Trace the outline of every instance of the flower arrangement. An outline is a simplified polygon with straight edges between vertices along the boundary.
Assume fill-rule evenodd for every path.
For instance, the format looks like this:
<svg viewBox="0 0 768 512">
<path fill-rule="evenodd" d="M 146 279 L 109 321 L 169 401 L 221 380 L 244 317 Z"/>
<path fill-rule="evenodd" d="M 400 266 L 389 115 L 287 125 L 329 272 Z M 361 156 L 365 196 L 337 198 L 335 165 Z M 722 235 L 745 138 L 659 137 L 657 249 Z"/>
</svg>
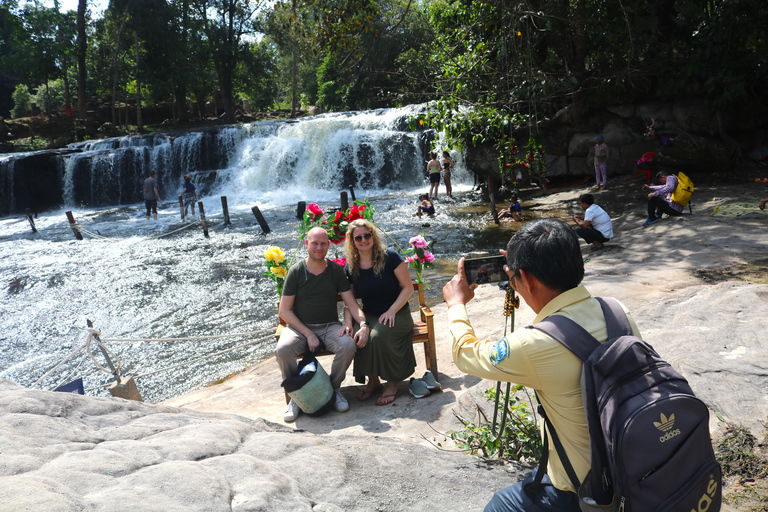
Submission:
<svg viewBox="0 0 768 512">
<path fill-rule="evenodd" d="M 433 263 L 435 258 L 429 249 L 432 243 L 427 241 L 421 234 L 411 238 L 409 242 L 412 247 L 402 252 L 409 255 L 405 260 L 408 265 L 414 269 L 418 283 L 423 283 L 422 274 L 424 268 L 430 268 L 435 267 Z"/>
<path fill-rule="evenodd" d="M 282 291 L 287 271 L 282 265 L 285 260 L 285 254 L 278 246 L 272 246 L 267 249 L 264 254 L 266 261 L 267 271 L 263 275 L 267 276 L 274 280 L 276 284 L 278 294 L 278 298 L 282 295 Z"/>
<path fill-rule="evenodd" d="M 315 227 L 322 227 L 328 234 L 330 242 L 337 246 L 345 240 L 348 223 L 360 218 L 364 218 L 373 223 L 373 215 L 375 210 L 367 199 L 362 201 L 354 201 L 354 204 L 346 211 L 337 211 L 331 216 L 326 214 L 317 203 L 310 203 L 305 210 L 300 228 L 300 241 L 304 239 L 309 230 Z"/>
</svg>

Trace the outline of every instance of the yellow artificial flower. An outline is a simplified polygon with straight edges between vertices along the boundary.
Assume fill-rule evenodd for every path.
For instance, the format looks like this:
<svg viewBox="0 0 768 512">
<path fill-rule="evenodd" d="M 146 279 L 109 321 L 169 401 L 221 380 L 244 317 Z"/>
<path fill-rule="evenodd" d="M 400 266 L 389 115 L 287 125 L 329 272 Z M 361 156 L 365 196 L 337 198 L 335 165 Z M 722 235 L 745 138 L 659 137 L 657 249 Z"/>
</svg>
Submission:
<svg viewBox="0 0 768 512">
<path fill-rule="evenodd" d="M 281 266 L 276 266 L 271 269 L 272 273 L 276 276 L 284 279 L 287 274 L 287 270 Z"/>
<path fill-rule="evenodd" d="M 285 259 L 285 254 L 280 248 L 276 246 L 272 246 L 267 249 L 264 254 L 264 257 L 268 260 L 278 264 L 282 263 Z"/>
</svg>

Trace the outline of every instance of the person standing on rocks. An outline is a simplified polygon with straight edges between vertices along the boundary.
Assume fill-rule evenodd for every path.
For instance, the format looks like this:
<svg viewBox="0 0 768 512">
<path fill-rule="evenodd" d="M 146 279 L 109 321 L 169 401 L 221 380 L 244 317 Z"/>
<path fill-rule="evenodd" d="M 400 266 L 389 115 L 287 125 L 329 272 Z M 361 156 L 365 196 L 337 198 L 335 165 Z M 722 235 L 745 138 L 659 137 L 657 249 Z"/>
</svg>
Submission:
<svg viewBox="0 0 768 512">
<path fill-rule="evenodd" d="M 192 183 L 190 174 L 184 174 L 184 182 L 182 192 L 179 196 L 183 201 L 184 209 L 184 214 L 186 218 L 187 208 L 191 206 L 191 214 L 194 218 L 195 214 L 195 202 L 197 199 L 195 185 Z"/>
<path fill-rule="evenodd" d="M 157 206 L 158 202 L 162 204 L 161 198 L 160 198 L 155 177 L 156 173 L 153 169 L 149 174 L 148 178 L 144 181 L 143 188 L 146 210 L 146 219 L 149 220 L 150 216 L 152 212 L 154 220 L 157 220 Z"/>
<path fill-rule="evenodd" d="M 600 250 L 608 240 L 614 236 L 613 233 L 612 223 L 608 214 L 599 206 L 594 203 L 594 198 L 592 194 L 582 194 L 579 199 L 581 208 L 585 211 L 585 216 L 580 216 L 576 215 L 572 216 L 573 221 L 577 223 L 576 233 L 588 243 L 593 244 L 588 252 L 594 252 Z"/>
<path fill-rule="evenodd" d="M 604 143 L 604 135 L 600 134 L 595 137 L 597 141 L 594 151 L 594 162 L 596 177 L 596 188 L 601 189 L 605 189 L 607 185 L 607 164 L 610 153 L 610 150 L 607 144 Z"/>
<path fill-rule="evenodd" d="M 442 290 L 447 304 L 454 362 L 461 371 L 493 381 L 509 381 L 535 389 L 557 433 L 579 481 L 584 481 L 590 468 L 590 442 L 581 389 L 582 362 L 563 345 L 538 329 L 521 328 L 497 341 L 478 339 L 468 318 L 466 305 L 474 296 L 475 285 L 467 285 L 463 257 L 458 264 L 458 273 Z M 504 268 L 510 278 L 509 282 L 537 315 L 532 324 L 537 323 L 552 315 L 562 315 L 576 322 L 601 343 L 607 341 L 607 327 L 600 303 L 580 284 L 584 275 L 584 265 L 576 233 L 562 221 L 544 219 L 523 225 L 510 240 L 505 252 L 507 263 Z M 538 490 L 531 489 L 526 493 L 525 486 L 535 480 L 537 468 L 520 483 L 496 492 L 485 508 L 486 512 L 514 511 L 580 512 L 579 499 L 556 448 L 550 442 L 547 471 Z M 633 319 L 627 315 L 634 335 L 640 335 Z"/>
<path fill-rule="evenodd" d="M 327 232 L 322 227 L 314 227 L 307 233 L 308 256 L 291 266 L 286 276 L 279 306 L 279 315 L 286 323 L 277 342 L 275 354 L 283 379 L 299 374 L 296 358 L 307 349 L 315 350 L 321 342 L 334 354 L 330 377 L 335 394 L 335 408 L 339 413 L 349 410 L 349 404 L 339 389 L 348 369 L 354 358 L 357 347 L 362 349 L 367 344 L 370 333 L 370 328 L 362 311 L 356 301 L 344 271 L 340 265 L 325 258 L 330 244 Z M 360 327 L 352 338 L 352 328 L 343 326 L 338 317 L 336 299 L 340 295 L 346 307 Z M 291 399 L 284 414 L 284 421 L 292 422 L 300 415 L 300 409 L 297 403 Z"/>
<path fill-rule="evenodd" d="M 429 175 L 430 185 L 430 189 L 428 195 L 430 199 L 437 199 L 440 180 L 440 163 L 437 159 L 437 154 L 434 152 L 430 152 L 430 160 L 427 166 L 427 171 Z"/>
</svg>

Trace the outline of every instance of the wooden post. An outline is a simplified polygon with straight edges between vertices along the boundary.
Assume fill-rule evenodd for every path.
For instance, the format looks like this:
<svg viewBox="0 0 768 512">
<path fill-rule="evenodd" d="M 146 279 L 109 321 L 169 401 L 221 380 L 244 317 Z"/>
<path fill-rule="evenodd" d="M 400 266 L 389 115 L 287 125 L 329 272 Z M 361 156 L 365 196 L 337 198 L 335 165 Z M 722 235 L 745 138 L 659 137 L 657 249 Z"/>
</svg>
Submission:
<svg viewBox="0 0 768 512">
<path fill-rule="evenodd" d="M 33 233 L 37 233 L 37 230 L 35 226 L 31 210 L 28 207 L 26 210 L 26 214 L 29 222 L 31 226 L 32 230 Z"/>
<path fill-rule="evenodd" d="M 355 193 L 352 185 L 351 185 L 347 188 L 349 188 L 350 194 L 351 197 L 353 202 L 356 201 Z"/>
<path fill-rule="evenodd" d="M 221 196 L 222 209 L 224 218 L 224 225 L 226 226 L 231 224 L 229 215 L 227 199 L 226 196 Z"/>
<path fill-rule="evenodd" d="M 73 215 L 71 211 L 66 211 L 65 213 L 69 221 L 72 230 L 78 240 L 83 240 L 83 237 L 78 227 Z"/>
<path fill-rule="evenodd" d="M 494 223 L 499 225 L 500 223 L 496 209 L 495 202 L 495 184 L 492 178 L 490 176 L 487 178 L 489 201 L 490 205 L 490 209 Z"/>
<path fill-rule="evenodd" d="M 198 201 L 198 205 L 200 214 L 200 220 L 203 228 L 204 236 L 207 238 L 209 238 L 208 228 L 205 216 L 203 203 L 202 201 Z"/>
<path fill-rule="evenodd" d="M 257 206 L 252 207 L 252 211 L 262 229 L 264 234 L 268 234 L 271 231 L 267 223 L 259 209 Z"/>
<path fill-rule="evenodd" d="M 182 221 L 185 220 L 185 210 L 182 196 L 179 196 L 180 211 L 181 215 L 181 219 Z"/>
<path fill-rule="evenodd" d="M 340 194 L 340 198 L 341 210 L 345 213 L 349 208 L 348 195 L 346 191 L 342 191 Z"/>
<path fill-rule="evenodd" d="M 303 218 L 304 213 L 306 209 L 306 202 L 304 201 L 299 201 L 297 205 L 296 215 L 297 219 L 302 220 Z"/>
</svg>

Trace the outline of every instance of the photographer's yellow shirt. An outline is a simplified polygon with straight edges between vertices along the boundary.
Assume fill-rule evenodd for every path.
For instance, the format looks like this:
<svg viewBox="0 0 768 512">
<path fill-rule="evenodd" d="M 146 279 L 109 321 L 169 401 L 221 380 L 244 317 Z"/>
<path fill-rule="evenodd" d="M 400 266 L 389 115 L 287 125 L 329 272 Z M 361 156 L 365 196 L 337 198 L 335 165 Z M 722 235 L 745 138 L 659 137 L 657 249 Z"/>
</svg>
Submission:
<svg viewBox="0 0 768 512">
<path fill-rule="evenodd" d="M 580 481 L 584 479 L 589 469 L 589 435 L 582 401 L 581 384 L 582 362 L 556 340 L 536 329 L 520 328 L 500 340 L 477 340 L 463 304 L 449 308 L 449 326 L 453 339 L 452 351 L 455 364 L 463 372 L 494 381 L 508 381 L 535 389 L 563 445 Z M 557 296 L 540 311 L 534 321 L 536 323 L 554 314 L 565 316 L 578 323 L 601 343 L 607 341 L 607 329 L 600 305 L 582 285 Z M 555 488 L 575 492 L 551 441 L 547 472 Z M 629 320 L 635 335 L 640 336 L 637 327 L 630 315 Z"/>
</svg>

